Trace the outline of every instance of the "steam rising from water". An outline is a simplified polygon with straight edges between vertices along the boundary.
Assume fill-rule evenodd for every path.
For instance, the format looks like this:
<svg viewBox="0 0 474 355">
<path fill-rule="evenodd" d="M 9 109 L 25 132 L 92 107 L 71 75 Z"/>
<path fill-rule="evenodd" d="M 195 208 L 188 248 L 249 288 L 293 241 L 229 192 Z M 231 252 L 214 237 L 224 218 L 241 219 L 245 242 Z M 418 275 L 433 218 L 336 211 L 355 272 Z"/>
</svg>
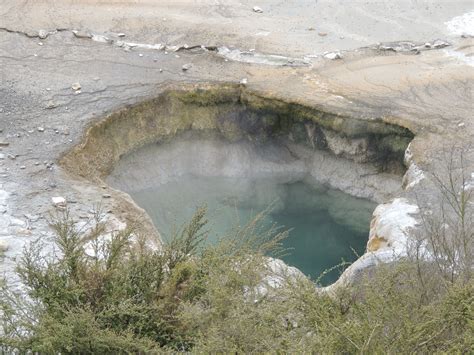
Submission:
<svg viewBox="0 0 474 355">
<path fill-rule="evenodd" d="M 109 184 L 129 193 L 138 205 L 145 209 L 165 239 L 174 227 L 188 221 L 198 206 L 206 204 L 209 210 L 210 229 L 214 232 L 210 239 L 210 243 L 229 232 L 232 228 L 246 223 L 259 212 L 273 206 L 264 223 L 281 225 L 292 230 L 285 246 L 294 249 L 285 261 L 316 278 L 322 271 L 340 262 L 342 258 L 355 261 L 356 257 L 351 248 L 362 254 L 367 241 L 371 214 L 375 204 L 366 200 L 355 198 L 336 190 L 329 189 L 313 179 L 306 160 L 294 155 L 286 146 L 274 144 L 256 145 L 247 142 L 231 143 L 215 139 L 183 139 L 168 144 L 150 145 L 122 158 L 108 179 Z M 338 276 L 334 273 L 325 281 L 334 281 Z"/>
</svg>

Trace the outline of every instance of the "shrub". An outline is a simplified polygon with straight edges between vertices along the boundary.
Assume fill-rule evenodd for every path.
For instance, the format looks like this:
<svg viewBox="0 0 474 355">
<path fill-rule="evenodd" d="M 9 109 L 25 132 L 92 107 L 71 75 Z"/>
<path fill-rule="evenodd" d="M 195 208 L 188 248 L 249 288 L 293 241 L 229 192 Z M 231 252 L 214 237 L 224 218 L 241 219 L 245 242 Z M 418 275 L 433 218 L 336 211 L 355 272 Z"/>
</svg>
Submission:
<svg viewBox="0 0 474 355">
<path fill-rule="evenodd" d="M 154 249 L 130 228 L 104 238 L 105 229 L 98 216 L 89 232 L 82 232 L 66 212 L 52 221 L 58 252 L 45 258 L 40 244 L 34 243 L 25 251 L 17 270 L 24 287 L 18 290 L 4 283 L 0 288 L 1 348 L 4 352 L 75 353 L 153 353 L 157 352 L 236 353 L 284 352 L 295 353 L 474 353 L 474 291 L 472 237 L 472 204 L 465 190 L 466 179 L 461 179 L 461 191 L 452 175 L 450 185 L 441 185 L 442 196 L 451 210 L 444 208 L 441 220 L 424 218 L 426 233 L 421 236 L 407 257 L 394 263 L 380 266 L 366 274 L 354 285 L 341 288 L 331 297 L 318 291 L 310 280 L 287 277 L 279 288 L 260 293 L 263 275 L 268 275 L 267 254 L 281 252 L 280 241 L 288 234 L 273 226 L 267 230 L 261 228 L 263 213 L 213 246 L 201 244 L 207 238 L 205 208 L 198 209 L 191 221 L 176 231 L 170 242 Z M 448 238 L 444 225 L 450 225 Z"/>
</svg>

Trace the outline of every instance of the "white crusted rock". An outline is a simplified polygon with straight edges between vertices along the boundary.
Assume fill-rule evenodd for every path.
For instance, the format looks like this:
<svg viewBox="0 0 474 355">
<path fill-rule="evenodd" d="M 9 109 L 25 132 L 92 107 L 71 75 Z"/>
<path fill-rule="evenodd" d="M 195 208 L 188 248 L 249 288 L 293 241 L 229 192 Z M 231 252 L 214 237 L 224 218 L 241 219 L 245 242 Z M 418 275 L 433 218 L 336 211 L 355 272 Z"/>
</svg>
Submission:
<svg viewBox="0 0 474 355">
<path fill-rule="evenodd" d="M 373 214 L 367 247 L 367 251 L 376 251 L 382 248 L 391 248 L 401 253 L 406 251 L 408 235 L 408 231 L 417 225 L 417 220 L 412 216 L 419 212 L 419 206 L 411 204 L 404 198 L 397 198 L 389 203 L 378 205 Z"/>
<path fill-rule="evenodd" d="M 402 185 L 404 186 L 405 190 L 408 190 L 412 188 L 425 178 L 424 172 L 414 163 L 412 162 L 403 177 L 403 180 Z"/>
<path fill-rule="evenodd" d="M 54 206 L 58 208 L 65 208 L 67 203 L 65 198 L 60 196 L 56 196 L 58 197 L 52 197 L 52 199 L 51 199 Z"/>
<path fill-rule="evenodd" d="M 355 282 L 364 271 L 379 264 L 389 263 L 407 255 L 409 244 L 410 232 L 418 223 L 414 215 L 420 212 L 417 205 L 410 204 L 408 200 L 403 198 L 397 198 L 388 203 L 379 205 L 374 211 L 370 229 L 369 240 L 367 247 L 367 252 L 363 255 L 347 268 L 336 282 L 329 286 L 319 289 L 322 293 L 333 294 L 340 287 Z"/>
</svg>

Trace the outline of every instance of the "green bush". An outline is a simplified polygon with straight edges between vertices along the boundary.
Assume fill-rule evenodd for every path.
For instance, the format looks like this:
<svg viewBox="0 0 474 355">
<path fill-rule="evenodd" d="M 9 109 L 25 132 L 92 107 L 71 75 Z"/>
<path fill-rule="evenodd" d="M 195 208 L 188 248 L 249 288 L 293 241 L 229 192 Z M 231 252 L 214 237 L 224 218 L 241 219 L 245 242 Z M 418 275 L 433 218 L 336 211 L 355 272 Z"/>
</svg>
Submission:
<svg viewBox="0 0 474 355">
<path fill-rule="evenodd" d="M 206 237 L 205 209 L 199 209 L 189 224 L 177 231 L 172 241 L 158 250 L 150 246 L 129 228 L 106 239 L 98 237 L 105 232 L 99 220 L 90 233 L 80 233 L 67 214 L 52 222 L 59 251 L 56 257 L 43 258 L 40 245 L 34 244 L 26 251 L 18 267 L 18 274 L 26 287 L 18 294 L 13 288 L 3 284 L 0 302 L 3 334 L 0 339 L 4 352 L 75 353 L 143 353 L 189 351 L 199 353 L 250 353 L 273 352 L 298 353 L 472 353 L 474 349 L 474 286 L 470 275 L 448 283 L 432 264 L 408 259 L 404 262 L 379 267 L 363 277 L 356 285 L 340 289 L 332 297 L 318 292 L 311 280 L 288 278 L 282 286 L 264 295 L 256 292 L 264 274 L 268 272 L 265 257 L 269 252 L 279 252 L 280 240 L 287 234 L 274 228 L 263 232 L 259 226 L 260 216 L 216 245 L 204 247 L 201 243 Z"/>
</svg>

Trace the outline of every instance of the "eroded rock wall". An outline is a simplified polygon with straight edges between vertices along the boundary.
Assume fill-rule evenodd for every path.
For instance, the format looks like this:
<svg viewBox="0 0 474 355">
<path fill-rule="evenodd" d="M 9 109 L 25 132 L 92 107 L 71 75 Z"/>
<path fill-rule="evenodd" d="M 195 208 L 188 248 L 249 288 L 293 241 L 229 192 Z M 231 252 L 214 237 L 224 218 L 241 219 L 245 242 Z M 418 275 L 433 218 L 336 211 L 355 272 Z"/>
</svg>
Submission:
<svg viewBox="0 0 474 355">
<path fill-rule="evenodd" d="M 287 102 L 274 98 L 263 97 L 238 85 L 202 85 L 189 88 L 172 88 L 157 97 L 113 113 L 88 129 L 82 144 L 69 151 L 60 161 L 73 174 L 93 180 L 101 180 L 109 174 L 114 165 L 123 155 L 147 144 L 170 140 L 181 132 L 192 130 L 205 136 L 217 132 L 229 141 L 237 141 L 241 139 L 263 142 L 269 139 L 282 138 L 316 149 L 328 150 L 337 156 L 359 162 L 369 162 L 375 164 L 380 171 L 399 172 L 403 170 L 403 158 L 405 149 L 413 137 L 412 133 L 402 127 L 385 123 L 375 118 L 371 120 L 362 120 L 321 111 L 316 107 L 308 107 L 292 102 Z"/>
</svg>

